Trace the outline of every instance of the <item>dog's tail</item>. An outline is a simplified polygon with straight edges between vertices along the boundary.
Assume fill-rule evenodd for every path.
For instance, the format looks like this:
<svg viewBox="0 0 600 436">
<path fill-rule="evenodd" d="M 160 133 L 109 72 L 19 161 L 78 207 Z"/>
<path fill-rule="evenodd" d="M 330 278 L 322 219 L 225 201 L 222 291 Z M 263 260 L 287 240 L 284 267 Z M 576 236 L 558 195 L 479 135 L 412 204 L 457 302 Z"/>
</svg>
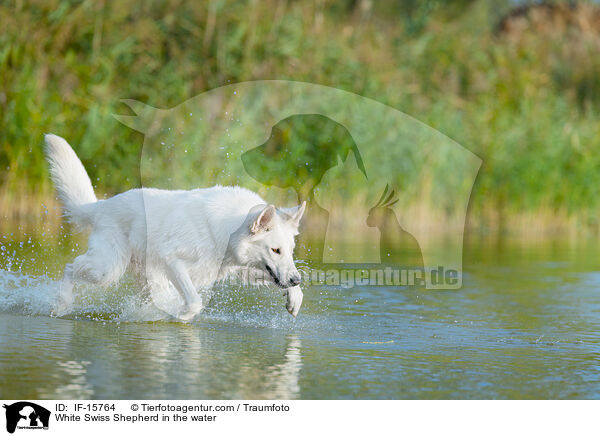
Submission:
<svg viewBox="0 0 600 436">
<path fill-rule="evenodd" d="M 83 165 L 69 144 L 61 137 L 51 134 L 45 134 L 45 152 L 50 168 L 50 174 L 57 190 L 58 196 L 64 207 L 65 214 L 71 222 L 80 226 L 88 224 L 89 219 L 88 212 L 88 208 L 84 206 L 98 201 L 92 186 L 91 181 Z"/>
</svg>

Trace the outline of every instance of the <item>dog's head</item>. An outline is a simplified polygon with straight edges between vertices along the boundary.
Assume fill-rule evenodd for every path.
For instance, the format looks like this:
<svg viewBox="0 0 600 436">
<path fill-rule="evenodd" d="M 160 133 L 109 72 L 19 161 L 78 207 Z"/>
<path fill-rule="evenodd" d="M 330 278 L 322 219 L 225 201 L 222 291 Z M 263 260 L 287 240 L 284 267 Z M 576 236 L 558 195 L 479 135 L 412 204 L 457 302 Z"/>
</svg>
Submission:
<svg viewBox="0 0 600 436">
<path fill-rule="evenodd" d="M 245 224 L 245 235 L 241 242 L 244 256 L 243 263 L 265 272 L 265 277 L 271 279 L 274 283 L 283 288 L 287 288 L 298 285 L 302 279 L 294 263 L 293 253 L 295 245 L 294 237 L 299 233 L 298 228 L 306 207 L 306 201 L 300 205 L 289 209 L 278 209 L 273 205 L 261 205 L 251 211 Z"/>
</svg>

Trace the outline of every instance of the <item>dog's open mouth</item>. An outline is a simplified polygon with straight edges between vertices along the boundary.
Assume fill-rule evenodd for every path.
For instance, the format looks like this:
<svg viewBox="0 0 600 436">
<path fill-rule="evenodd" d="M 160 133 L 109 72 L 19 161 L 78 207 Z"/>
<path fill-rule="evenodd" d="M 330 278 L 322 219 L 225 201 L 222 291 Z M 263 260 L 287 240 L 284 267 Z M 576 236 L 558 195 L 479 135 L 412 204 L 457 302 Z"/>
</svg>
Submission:
<svg viewBox="0 0 600 436">
<path fill-rule="evenodd" d="M 276 284 L 280 287 L 284 288 L 283 284 L 273 271 L 269 266 L 270 265 L 265 264 L 265 267 L 267 271 L 273 279 L 275 283 Z"/>
</svg>

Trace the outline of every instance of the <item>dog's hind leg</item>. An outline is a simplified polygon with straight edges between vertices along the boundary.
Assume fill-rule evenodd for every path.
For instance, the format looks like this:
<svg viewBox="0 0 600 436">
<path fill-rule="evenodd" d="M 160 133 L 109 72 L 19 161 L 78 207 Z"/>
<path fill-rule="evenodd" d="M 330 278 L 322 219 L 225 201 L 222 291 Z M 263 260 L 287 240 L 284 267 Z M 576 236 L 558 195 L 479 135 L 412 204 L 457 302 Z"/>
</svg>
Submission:
<svg viewBox="0 0 600 436">
<path fill-rule="evenodd" d="M 179 261 L 171 261 L 166 264 L 169 279 L 175 286 L 186 302 L 186 307 L 184 311 L 178 315 L 178 318 L 186 321 L 190 320 L 203 309 L 203 305 L 202 300 L 197 292 L 189 275 L 184 265 Z"/>
<path fill-rule="evenodd" d="M 117 232 L 97 231 L 90 235 L 88 243 L 88 251 L 84 254 L 77 257 L 72 264 L 67 265 L 60 286 L 58 301 L 52 313 L 58 316 L 67 314 L 72 310 L 73 300 L 73 287 L 75 282 L 83 282 L 102 286 L 106 286 L 118 280 L 124 273 L 131 257 L 131 253 L 126 248 L 122 235 Z"/>
<path fill-rule="evenodd" d="M 66 264 L 62 279 L 59 285 L 58 299 L 54 305 L 51 312 L 52 316 L 62 316 L 67 314 L 71 311 L 73 303 L 73 264 Z"/>
<path fill-rule="evenodd" d="M 98 231 L 89 236 L 88 250 L 84 255 L 77 257 L 73 263 L 73 279 L 102 286 L 106 286 L 117 281 L 124 273 L 128 265 L 131 258 L 131 253 L 128 249 L 123 237 L 118 231 Z"/>
</svg>

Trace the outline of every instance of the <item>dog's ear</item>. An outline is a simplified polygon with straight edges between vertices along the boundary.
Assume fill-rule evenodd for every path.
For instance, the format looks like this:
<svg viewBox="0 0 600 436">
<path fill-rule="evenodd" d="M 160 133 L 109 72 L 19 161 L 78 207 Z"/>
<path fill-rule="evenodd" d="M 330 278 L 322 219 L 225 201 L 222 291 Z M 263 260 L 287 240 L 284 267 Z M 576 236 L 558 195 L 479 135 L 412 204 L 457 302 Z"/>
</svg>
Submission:
<svg viewBox="0 0 600 436">
<path fill-rule="evenodd" d="M 256 234 L 262 231 L 265 231 L 269 229 L 269 225 L 274 217 L 276 211 L 275 206 L 271 205 L 267 205 L 260 213 L 257 218 L 252 221 L 250 228 L 251 233 Z"/>
<path fill-rule="evenodd" d="M 297 227 L 298 227 L 301 219 L 305 211 L 306 207 L 306 201 L 304 201 L 299 205 L 294 208 L 286 210 L 286 214 L 289 216 L 288 221 Z"/>
</svg>

